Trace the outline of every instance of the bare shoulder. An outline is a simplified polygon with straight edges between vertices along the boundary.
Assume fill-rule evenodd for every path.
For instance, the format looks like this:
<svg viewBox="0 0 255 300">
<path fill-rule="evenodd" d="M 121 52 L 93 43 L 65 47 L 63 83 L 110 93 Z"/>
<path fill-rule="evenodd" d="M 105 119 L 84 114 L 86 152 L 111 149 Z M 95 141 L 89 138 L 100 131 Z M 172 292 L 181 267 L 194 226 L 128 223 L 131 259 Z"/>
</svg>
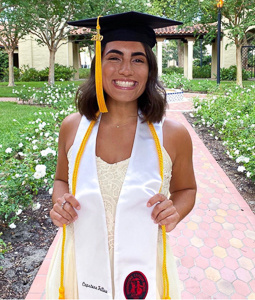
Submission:
<svg viewBox="0 0 255 300">
<path fill-rule="evenodd" d="M 189 138 L 190 138 L 190 135 L 188 131 L 184 125 L 174 120 L 169 119 L 165 119 L 163 126 L 163 133 L 167 140 L 170 139 L 174 139 L 178 138 L 178 140 Z"/>
<path fill-rule="evenodd" d="M 173 161 L 178 153 L 180 153 L 183 151 L 191 151 L 192 145 L 191 138 L 189 133 L 185 126 L 179 122 L 175 121 L 176 120 L 168 119 L 166 118 L 163 125 L 163 132 L 164 148 L 166 149 L 170 156 Z"/>
<path fill-rule="evenodd" d="M 61 126 L 65 128 L 67 127 L 71 127 L 76 126 L 78 127 L 82 116 L 77 112 L 78 113 L 74 113 L 67 116 L 63 121 Z"/>
<path fill-rule="evenodd" d="M 74 113 L 69 115 L 63 120 L 60 131 L 60 143 L 61 141 L 63 142 L 65 146 L 66 152 L 68 152 L 69 148 L 70 148 L 74 141 L 75 136 L 82 116 L 81 117 L 80 113 Z"/>
</svg>

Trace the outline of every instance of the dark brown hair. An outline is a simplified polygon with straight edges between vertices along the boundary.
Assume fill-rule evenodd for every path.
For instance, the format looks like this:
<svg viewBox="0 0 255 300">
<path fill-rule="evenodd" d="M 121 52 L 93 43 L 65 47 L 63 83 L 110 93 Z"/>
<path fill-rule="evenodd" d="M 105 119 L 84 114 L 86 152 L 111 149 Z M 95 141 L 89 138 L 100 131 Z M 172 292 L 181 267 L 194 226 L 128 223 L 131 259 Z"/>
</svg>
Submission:
<svg viewBox="0 0 255 300">
<path fill-rule="evenodd" d="M 158 80 L 158 69 L 157 65 L 156 58 L 152 50 L 147 44 L 143 44 L 146 54 L 149 67 L 149 74 L 144 93 L 138 98 L 138 108 L 141 112 L 143 116 L 143 121 L 156 122 L 160 122 L 165 112 L 167 102 L 166 99 L 166 93 L 163 87 Z M 96 113 L 98 110 L 98 106 L 96 97 L 95 80 L 95 58 L 94 58 L 91 65 L 91 70 L 89 79 L 83 84 L 79 87 L 75 97 L 76 106 L 81 115 L 85 115 L 87 119 L 92 120 L 96 119 Z"/>
</svg>

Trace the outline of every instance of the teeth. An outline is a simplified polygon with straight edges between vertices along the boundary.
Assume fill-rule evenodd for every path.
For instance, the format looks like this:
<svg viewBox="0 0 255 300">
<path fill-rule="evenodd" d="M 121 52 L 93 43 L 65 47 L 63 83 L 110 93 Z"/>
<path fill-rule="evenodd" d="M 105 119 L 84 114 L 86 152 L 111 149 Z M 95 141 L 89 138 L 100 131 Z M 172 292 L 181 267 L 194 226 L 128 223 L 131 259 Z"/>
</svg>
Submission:
<svg viewBox="0 0 255 300">
<path fill-rule="evenodd" d="M 135 83 L 130 81 L 115 81 L 115 82 L 118 86 L 125 87 L 129 87 L 134 86 Z"/>
</svg>

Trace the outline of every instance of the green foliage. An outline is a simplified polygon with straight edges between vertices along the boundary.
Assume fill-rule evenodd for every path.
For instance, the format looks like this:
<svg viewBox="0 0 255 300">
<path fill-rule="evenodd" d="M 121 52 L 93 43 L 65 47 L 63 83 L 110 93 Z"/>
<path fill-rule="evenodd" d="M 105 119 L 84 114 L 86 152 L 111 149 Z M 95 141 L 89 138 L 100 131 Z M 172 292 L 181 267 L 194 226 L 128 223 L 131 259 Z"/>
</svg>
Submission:
<svg viewBox="0 0 255 300">
<path fill-rule="evenodd" d="M 173 60 L 178 61 L 178 55 L 177 42 L 174 40 L 168 40 L 168 41 L 163 43 L 162 52 L 162 65 L 164 68 L 167 67 L 168 61 L 169 61 Z"/>
<path fill-rule="evenodd" d="M 184 73 L 184 69 L 182 67 L 170 66 L 171 67 L 164 68 L 162 69 L 162 73 L 165 74 L 169 75 L 175 73 L 179 74 L 183 74 Z"/>
<path fill-rule="evenodd" d="M 15 67 L 14 68 L 14 75 L 15 81 L 27 82 L 48 81 L 49 69 L 47 66 L 45 69 L 39 71 L 34 68 L 29 68 L 29 66 L 22 66 L 21 70 Z M 69 67 L 57 64 L 55 64 L 55 76 L 54 76 L 56 81 L 60 81 L 64 80 L 67 81 L 71 79 L 76 71 L 73 67 Z M 8 68 L 4 70 L 4 81 L 8 81 L 9 75 L 9 70 Z"/>
<path fill-rule="evenodd" d="M 3 259 L 4 258 L 4 254 L 11 249 L 11 246 L 6 244 L 3 240 L 4 239 L 1 239 L 2 232 L 0 232 L 0 259 Z M 1 270 L 1 265 L 0 268 Z"/>
<path fill-rule="evenodd" d="M 70 80 L 76 72 L 76 71 L 73 67 L 69 67 L 57 64 L 55 64 L 55 79 L 56 81 L 65 80 Z"/>
<path fill-rule="evenodd" d="M 207 65 L 201 67 L 199 66 L 193 66 L 193 78 L 211 78 L 211 66 Z"/>
<path fill-rule="evenodd" d="M 41 105 L 45 105 L 60 109 L 65 107 L 70 102 L 69 100 L 75 94 L 76 88 L 74 84 L 70 84 L 64 87 L 65 86 L 59 87 L 61 86 L 55 85 L 51 86 L 45 83 L 40 89 L 34 88 L 30 88 L 30 87 L 19 90 L 13 90 L 13 94 L 18 98 L 24 102 L 22 103 L 26 103 Z"/>
<path fill-rule="evenodd" d="M 18 79 L 20 81 L 27 82 L 36 81 L 40 81 L 41 79 L 39 71 L 34 68 L 29 68 L 29 66 L 23 66 L 20 70 L 20 75 Z"/>
<path fill-rule="evenodd" d="M 255 180 L 255 147 L 254 143 L 255 137 L 255 85 L 251 85 L 250 88 L 245 88 L 243 89 L 237 86 L 231 89 L 227 89 L 225 94 L 219 95 L 209 96 L 204 100 L 200 102 L 198 98 L 194 101 L 195 111 L 198 126 L 207 126 L 209 131 L 214 135 L 216 139 L 221 139 L 227 148 L 227 153 L 230 158 L 235 160 L 239 164 L 238 171 L 244 173 L 248 177 Z"/>
<path fill-rule="evenodd" d="M 19 68 L 15 67 L 13 67 L 14 73 L 14 80 L 17 81 L 18 81 L 20 76 L 20 72 Z M 4 69 L 3 74 L 3 81 L 8 81 L 9 79 L 9 68 L 5 68 L 7 69 Z"/>
<path fill-rule="evenodd" d="M 39 89 L 43 87 L 45 83 L 46 82 L 39 81 L 41 82 L 16 82 L 15 85 L 15 91 L 19 91 L 25 88 L 34 88 Z M 14 93 L 13 95 L 14 88 L 12 87 L 8 87 L 8 82 L 0 82 L 0 97 L 15 97 Z M 85 81 L 82 80 L 73 81 L 63 81 L 55 82 L 54 86 L 60 86 L 62 87 L 67 86 L 71 84 L 73 84 L 77 87 Z"/>
<path fill-rule="evenodd" d="M 221 80 L 236 80 L 237 68 L 237 67 L 233 65 L 228 68 L 221 68 L 220 72 L 220 76 Z M 243 69 L 242 72 L 243 81 L 244 80 L 246 80 L 251 77 L 251 72 Z"/>
<path fill-rule="evenodd" d="M 11 138 L 7 140 L 4 133 L 0 135 L 0 188 L 1 192 L 0 213 L 0 221 L 10 224 L 15 222 L 19 217 L 19 213 L 26 207 L 35 205 L 34 201 L 39 189 L 48 190 L 52 188 L 57 156 L 57 147 L 59 127 L 64 117 L 69 114 L 75 111 L 73 104 L 74 95 L 76 90 L 73 86 L 55 87 L 45 86 L 44 90 L 38 94 L 38 104 L 51 105 L 51 109 L 45 110 L 41 110 L 37 107 L 35 113 L 29 116 L 29 120 L 24 126 L 19 126 L 19 117 L 13 120 L 9 120 L 9 126 L 15 122 L 16 126 L 19 127 L 19 131 Z M 27 95 L 30 91 L 22 91 Z M 59 108 L 56 110 L 52 106 Z M 32 92 L 37 93 L 37 91 L 31 91 Z"/>
<path fill-rule="evenodd" d="M 202 66 L 206 65 L 210 65 L 211 63 L 211 55 L 203 55 L 202 60 Z M 200 58 L 196 58 L 195 60 L 194 58 L 193 65 L 194 66 L 200 66 Z"/>
<path fill-rule="evenodd" d="M 169 75 L 162 74 L 161 80 L 163 81 L 165 87 L 170 88 L 182 89 L 183 90 L 188 91 L 191 89 L 191 85 L 190 81 L 181 74 L 175 73 L 173 73 Z"/>
<path fill-rule="evenodd" d="M 90 69 L 82 68 L 80 68 L 79 71 L 79 78 L 82 79 L 87 79 L 89 77 L 90 73 Z"/>
<path fill-rule="evenodd" d="M 8 62 L 8 55 L 4 50 L 0 49 L 0 81 L 3 77 L 4 75 L 4 71 L 7 67 L 8 68 L 9 63 Z"/>
<path fill-rule="evenodd" d="M 194 80 L 189 80 L 182 75 L 181 74 L 173 73 L 174 74 L 166 75 L 162 75 L 161 80 L 162 80 L 165 87 L 170 88 L 174 88 L 181 89 L 188 92 L 190 91 L 205 92 L 203 93 L 217 91 L 219 88 L 216 83 L 215 81 L 207 80 L 196 81 Z"/>
</svg>

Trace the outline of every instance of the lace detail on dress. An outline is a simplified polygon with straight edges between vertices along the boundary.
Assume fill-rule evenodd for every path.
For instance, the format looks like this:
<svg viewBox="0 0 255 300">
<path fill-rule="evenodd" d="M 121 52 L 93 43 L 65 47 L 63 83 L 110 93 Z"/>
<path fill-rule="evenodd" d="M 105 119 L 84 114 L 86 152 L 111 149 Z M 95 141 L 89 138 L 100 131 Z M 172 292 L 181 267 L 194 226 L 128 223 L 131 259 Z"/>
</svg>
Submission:
<svg viewBox="0 0 255 300">
<path fill-rule="evenodd" d="M 123 184 L 130 159 L 127 159 L 117 163 L 109 164 L 101 159 L 100 156 L 96 158 L 97 165 L 97 169 L 99 184 L 101 192 L 102 197 L 104 202 L 106 218 L 108 234 L 109 251 L 112 252 L 114 247 L 114 236 L 115 218 L 116 208 L 121 189 Z M 170 196 L 169 190 L 172 168 L 172 163 L 170 158 L 165 148 L 162 148 L 164 168 L 164 175 L 162 189 L 161 193 L 168 197 Z M 72 152 L 72 147 L 71 146 L 67 154 L 69 163 L 71 158 Z M 71 185 L 71 173 L 69 170 L 69 188 Z"/>
<path fill-rule="evenodd" d="M 115 217 L 116 209 L 121 189 L 123 184 L 130 159 L 125 160 L 114 164 L 109 164 L 101 159 L 100 157 L 96 157 L 98 178 L 101 192 L 104 203 L 105 209 L 108 234 L 109 251 L 113 250 L 114 246 L 114 237 Z"/>
</svg>

